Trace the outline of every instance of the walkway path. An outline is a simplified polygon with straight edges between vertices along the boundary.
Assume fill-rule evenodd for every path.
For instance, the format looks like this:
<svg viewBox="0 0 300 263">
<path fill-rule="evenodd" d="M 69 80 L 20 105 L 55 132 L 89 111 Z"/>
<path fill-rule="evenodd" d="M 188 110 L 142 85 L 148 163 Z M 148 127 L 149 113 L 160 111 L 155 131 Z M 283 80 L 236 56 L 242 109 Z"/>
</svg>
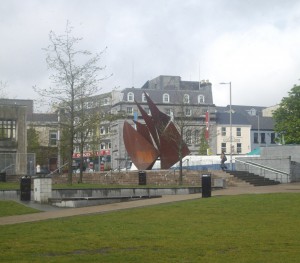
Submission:
<svg viewBox="0 0 300 263">
<path fill-rule="evenodd" d="M 20 223 L 40 221 L 42 220 L 74 216 L 81 215 L 105 213 L 113 211 L 142 207 L 180 201 L 196 199 L 201 198 L 202 194 L 192 194 L 188 195 L 166 195 L 159 198 L 146 199 L 138 200 L 127 202 L 116 203 L 103 205 L 84 207 L 78 208 L 61 208 L 57 209 L 47 205 L 46 206 L 40 205 L 42 207 L 47 211 L 36 213 L 23 215 L 0 217 L 0 225 L 7 225 Z M 269 193 L 292 192 L 300 193 L 300 183 L 292 183 L 290 184 L 283 184 L 271 186 L 261 186 L 257 187 L 249 186 L 229 187 L 225 189 L 213 191 L 212 196 L 236 195 L 243 194 L 254 194 Z M 37 208 L 39 205 L 28 205 L 33 206 Z"/>
</svg>

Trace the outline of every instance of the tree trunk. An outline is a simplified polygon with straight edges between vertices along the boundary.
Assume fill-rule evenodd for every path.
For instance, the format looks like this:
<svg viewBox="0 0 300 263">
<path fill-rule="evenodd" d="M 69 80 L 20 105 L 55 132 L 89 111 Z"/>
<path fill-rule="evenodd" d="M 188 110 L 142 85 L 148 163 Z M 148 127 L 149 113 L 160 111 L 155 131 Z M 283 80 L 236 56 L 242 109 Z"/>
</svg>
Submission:
<svg viewBox="0 0 300 263">
<path fill-rule="evenodd" d="M 68 157 L 68 184 L 71 185 L 72 185 L 72 177 L 73 169 L 72 165 L 73 159 L 72 160 L 73 151 L 74 150 L 70 149 L 70 153 Z"/>
<path fill-rule="evenodd" d="M 179 184 L 182 185 L 183 183 L 183 167 L 182 156 L 183 140 L 183 129 L 181 126 L 180 133 L 181 139 L 179 145 Z"/>
<path fill-rule="evenodd" d="M 78 183 L 82 183 L 83 173 L 83 166 L 84 162 L 83 157 L 83 147 L 79 147 L 81 148 L 80 151 L 80 174 Z"/>
</svg>

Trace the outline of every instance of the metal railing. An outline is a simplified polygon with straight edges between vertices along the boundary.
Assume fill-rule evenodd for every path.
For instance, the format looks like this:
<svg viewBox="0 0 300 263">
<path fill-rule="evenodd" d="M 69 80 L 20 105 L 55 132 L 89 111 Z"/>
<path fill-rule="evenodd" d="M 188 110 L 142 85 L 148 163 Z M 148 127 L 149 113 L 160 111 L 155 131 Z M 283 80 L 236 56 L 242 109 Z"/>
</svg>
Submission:
<svg viewBox="0 0 300 263">
<path fill-rule="evenodd" d="M 258 176 L 259 175 L 265 178 L 269 178 L 266 176 L 266 172 L 274 173 L 276 177 L 275 178 L 274 180 L 279 181 L 282 183 L 284 182 L 289 183 L 290 181 L 290 174 L 283 171 L 278 170 L 270 167 L 252 162 L 248 161 L 242 161 L 237 159 L 234 161 L 244 164 L 245 170 L 248 172 L 250 172 L 250 167 L 258 168 L 259 172 Z"/>
<path fill-rule="evenodd" d="M 16 166 L 14 165 L 16 164 L 12 164 L 2 169 L 1 172 L 4 172 L 12 167 Z"/>
<path fill-rule="evenodd" d="M 68 162 L 63 165 L 59 167 L 53 171 L 48 174 L 49 175 L 56 174 L 54 173 L 60 172 L 61 169 L 67 165 L 68 165 Z"/>
</svg>

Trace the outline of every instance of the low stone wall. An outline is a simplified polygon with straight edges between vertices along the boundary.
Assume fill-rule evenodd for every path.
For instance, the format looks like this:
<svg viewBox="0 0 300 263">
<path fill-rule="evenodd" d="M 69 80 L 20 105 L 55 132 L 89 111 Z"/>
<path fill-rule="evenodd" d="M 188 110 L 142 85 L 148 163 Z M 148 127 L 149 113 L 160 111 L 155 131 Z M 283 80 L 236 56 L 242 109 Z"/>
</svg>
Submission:
<svg viewBox="0 0 300 263">
<path fill-rule="evenodd" d="M 125 172 L 88 173 L 84 173 L 82 179 L 83 183 L 97 184 L 118 185 L 139 185 L 139 171 L 123 171 Z M 146 171 L 146 185 L 169 186 L 174 186 L 179 185 L 179 171 L 159 170 L 154 170 L 150 171 Z M 201 185 L 201 180 L 202 174 L 211 174 L 212 178 L 218 178 L 223 175 L 218 175 L 219 171 L 183 171 L 183 181 L 182 185 L 197 186 Z M 60 184 L 68 182 L 68 177 L 67 173 L 62 175 L 52 175 L 53 184 Z M 79 174 L 73 174 L 72 181 L 73 184 L 78 183 L 79 179 Z"/>
</svg>

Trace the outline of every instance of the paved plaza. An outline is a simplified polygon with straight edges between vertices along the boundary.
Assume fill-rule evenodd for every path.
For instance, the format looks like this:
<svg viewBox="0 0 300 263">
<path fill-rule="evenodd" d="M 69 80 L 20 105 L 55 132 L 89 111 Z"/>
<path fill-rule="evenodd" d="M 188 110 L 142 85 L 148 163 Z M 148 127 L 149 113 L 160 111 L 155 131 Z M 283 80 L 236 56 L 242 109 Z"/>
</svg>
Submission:
<svg viewBox="0 0 300 263">
<path fill-rule="evenodd" d="M 40 213 L 2 217 L 0 217 L 0 225 L 6 225 L 45 220 L 50 219 L 67 217 L 81 215 L 94 214 L 107 213 L 113 211 L 156 205 L 175 202 L 195 199 L 202 198 L 202 194 L 192 194 L 188 195 L 165 195 L 160 198 L 141 199 L 133 201 L 93 206 L 77 208 L 58 208 L 48 205 L 43 205 L 32 202 L 20 202 L 26 205 L 41 210 Z M 291 183 L 287 184 L 282 184 L 270 186 L 262 186 L 256 187 L 248 185 L 242 186 L 236 186 L 225 188 L 226 189 L 212 191 L 212 197 L 219 197 L 227 195 L 255 194 L 272 193 L 300 193 L 300 183 Z"/>
</svg>

